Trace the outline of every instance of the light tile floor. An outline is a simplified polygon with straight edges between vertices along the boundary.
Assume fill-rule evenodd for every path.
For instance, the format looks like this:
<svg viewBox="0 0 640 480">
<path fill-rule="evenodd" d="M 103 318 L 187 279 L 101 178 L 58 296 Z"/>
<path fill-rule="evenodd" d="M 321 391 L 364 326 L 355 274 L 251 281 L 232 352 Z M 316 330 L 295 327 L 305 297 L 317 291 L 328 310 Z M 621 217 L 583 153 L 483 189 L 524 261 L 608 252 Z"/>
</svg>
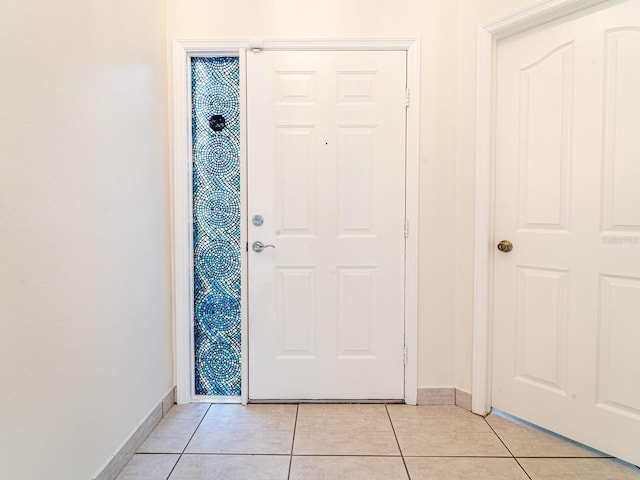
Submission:
<svg viewBox="0 0 640 480">
<path fill-rule="evenodd" d="M 425 480 L 429 479 L 446 480 L 640 480 L 640 469 L 608 457 L 598 452 L 552 434 L 495 414 L 484 419 L 456 406 L 359 405 L 355 404 L 235 405 L 191 404 L 173 407 L 146 440 L 119 476 L 117 480 L 342 480 Z"/>
</svg>

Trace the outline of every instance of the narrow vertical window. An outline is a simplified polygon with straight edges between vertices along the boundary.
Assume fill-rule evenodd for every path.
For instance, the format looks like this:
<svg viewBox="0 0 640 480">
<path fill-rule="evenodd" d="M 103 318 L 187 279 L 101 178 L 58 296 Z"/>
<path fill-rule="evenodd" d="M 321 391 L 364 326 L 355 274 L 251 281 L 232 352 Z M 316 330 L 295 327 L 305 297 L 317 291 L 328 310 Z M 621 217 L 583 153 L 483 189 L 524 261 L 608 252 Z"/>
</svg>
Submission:
<svg viewBox="0 0 640 480">
<path fill-rule="evenodd" d="M 193 208 L 194 290 L 194 327 L 195 395 L 238 396 L 241 392 L 241 318 L 240 305 L 241 283 L 240 216 L 240 151 L 239 62 L 237 57 L 192 58 L 191 68 L 192 82 Z"/>
</svg>

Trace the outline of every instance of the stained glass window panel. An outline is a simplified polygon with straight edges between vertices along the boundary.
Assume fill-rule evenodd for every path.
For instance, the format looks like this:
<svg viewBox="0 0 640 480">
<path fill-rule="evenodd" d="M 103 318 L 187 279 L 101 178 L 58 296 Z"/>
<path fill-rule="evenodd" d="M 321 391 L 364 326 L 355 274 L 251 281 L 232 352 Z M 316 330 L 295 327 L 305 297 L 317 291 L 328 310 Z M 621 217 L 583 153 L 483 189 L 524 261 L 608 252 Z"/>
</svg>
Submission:
<svg viewBox="0 0 640 480">
<path fill-rule="evenodd" d="M 200 395 L 241 395 L 241 326 L 240 303 L 241 286 L 240 213 L 240 131 L 239 98 L 239 61 L 237 57 L 198 58 L 192 58 L 191 69 L 192 81 L 193 211 L 194 288 L 194 326 L 195 394 Z"/>
</svg>

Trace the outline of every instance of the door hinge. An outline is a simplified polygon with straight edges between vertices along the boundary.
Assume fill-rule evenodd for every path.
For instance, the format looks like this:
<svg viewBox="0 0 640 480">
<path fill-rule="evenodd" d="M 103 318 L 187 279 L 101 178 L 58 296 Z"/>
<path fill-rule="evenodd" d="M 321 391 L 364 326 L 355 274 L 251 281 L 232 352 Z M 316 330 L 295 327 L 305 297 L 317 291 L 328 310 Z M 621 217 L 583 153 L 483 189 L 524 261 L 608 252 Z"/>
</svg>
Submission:
<svg viewBox="0 0 640 480">
<path fill-rule="evenodd" d="M 409 234 L 409 223 L 408 218 L 405 218 L 404 221 L 404 237 L 407 238 L 408 238 Z"/>
<path fill-rule="evenodd" d="M 405 91 L 405 107 L 407 107 L 408 108 L 410 104 L 410 90 L 407 88 Z"/>
<path fill-rule="evenodd" d="M 406 366 L 408 362 L 408 347 L 405 345 L 403 349 L 403 365 Z"/>
</svg>

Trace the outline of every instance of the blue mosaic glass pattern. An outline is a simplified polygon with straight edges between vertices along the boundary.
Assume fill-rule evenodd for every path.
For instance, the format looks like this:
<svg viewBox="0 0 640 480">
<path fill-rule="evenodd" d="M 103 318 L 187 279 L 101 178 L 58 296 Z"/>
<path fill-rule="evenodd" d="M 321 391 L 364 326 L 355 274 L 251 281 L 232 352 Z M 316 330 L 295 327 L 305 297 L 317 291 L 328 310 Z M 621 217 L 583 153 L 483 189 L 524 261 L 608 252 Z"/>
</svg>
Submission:
<svg viewBox="0 0 640 480">
<path fill-rule="evenodd" d="M 241 327 L 240 304 L 241 287 L 240 264 L 240 161 L 239 62 L 237 57 L 219 57 L 215 58 L 192 58 L 192 64 L 193 200 L 194 282 L 195 393 L 199 395 L 241 395 Z M 214 115 L 224 117 L 224 128 L 215 132 L 210 121 Z M 216 117 L 216 129 L 219 128 L 220 117 Z"/>
</svg>

